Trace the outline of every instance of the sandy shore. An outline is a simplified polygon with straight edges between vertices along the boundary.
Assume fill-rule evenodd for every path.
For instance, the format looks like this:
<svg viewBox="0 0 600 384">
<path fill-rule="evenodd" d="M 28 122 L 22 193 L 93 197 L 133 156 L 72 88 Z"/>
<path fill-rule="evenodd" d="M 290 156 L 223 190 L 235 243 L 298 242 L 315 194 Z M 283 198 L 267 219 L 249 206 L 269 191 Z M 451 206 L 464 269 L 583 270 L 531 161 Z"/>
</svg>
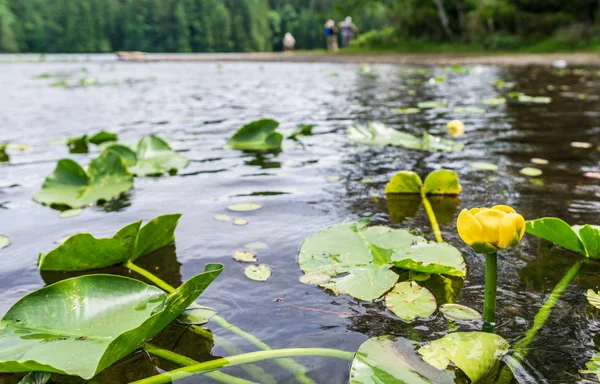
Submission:
<svg viewBox="0 0 600 384">
<path fill-rule="evenodd" d="M 514 66 L 541 65 L 550 65 L 557 60 L 566 60 L 569 65 L 600 65 L 600 53 L 566 53 L 544 54 L 497 54 L 483 55 L 461 54 L 331 54 L 298 52 L 289 54 L 276 52 L 269 53 L 230 53 L 208 54 L 204 53 L 192 54 L 141 54 L 123 57 L 119 58 L 124 61 L 147 62 L 179 62 L 183 61 L 218 62 L 238 62 L 242 61 L 259 62 L 312 62 L 393 64 L 416 65 L 467 65 L 472 64 Z"/>
</svg>

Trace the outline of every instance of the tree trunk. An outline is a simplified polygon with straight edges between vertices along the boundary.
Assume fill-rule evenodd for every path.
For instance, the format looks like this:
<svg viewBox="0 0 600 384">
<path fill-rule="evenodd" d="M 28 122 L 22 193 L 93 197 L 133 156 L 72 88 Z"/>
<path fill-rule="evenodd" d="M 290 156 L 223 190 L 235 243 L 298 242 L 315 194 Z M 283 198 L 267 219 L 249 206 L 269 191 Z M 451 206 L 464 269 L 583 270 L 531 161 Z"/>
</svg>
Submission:
<svg viewBox="0 0 600 384">
<path fill-rule="evenodd" d="M 441 0 L 434 0 L 435 3 L 438 10 L 438 13 L 442 27 L 444 31 L 449 38 L 452 38 L 453 36 L 452 30 L 450 29 L 449 24 L 448 17 L 444 8 Z"/>
</svg>

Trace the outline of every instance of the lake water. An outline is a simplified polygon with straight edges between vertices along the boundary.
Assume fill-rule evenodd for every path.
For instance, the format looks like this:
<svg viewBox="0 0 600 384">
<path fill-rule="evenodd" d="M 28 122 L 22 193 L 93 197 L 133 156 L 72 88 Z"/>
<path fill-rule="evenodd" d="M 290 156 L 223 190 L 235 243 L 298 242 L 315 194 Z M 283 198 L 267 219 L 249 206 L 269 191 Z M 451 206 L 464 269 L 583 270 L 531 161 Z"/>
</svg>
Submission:
<svg viewBox="0 0 600 384">
<path fill-rule="evenodd" d="M 440 219 L 443 238 L 463 252 L 469 272 L 456 302 L 483 310 L 484 257 L 465 246 L 456 233 L 455 218 L 461 208 L 508 204 L 529 219 L 554 215 L 570 223 L 600 223 L 600 180 L 589 176 L 600 171 L 600 72 L 594 68 L 575 69 L 478 67 L 462 73 L 439 67 L 372 66 L 379 76 L 362 76 L 355 64 L 207 63 L 123 63 L 102 56 L 77 61 L 20 62 L 6 59 L 0 65 L 0 140 L 31 145 L 26 151 L 9 151 L 10 161 L 0 165 L 0 233 L 10 237 L 12 244 L 0 251 L 0 313 L 4 313 L 21 296 L 67 274 L 46 274 L 43 280 L 36 266 L 37 255 L 55 248 L 57 239 L 79 231 L 110 236 L 127 223 L 168 213 L 183 212 L 176 234 L 176 244 L 140 261 L 173 285 L 200 273 L 207 262 L 223 262 L 225 270 L 201 297 L 201 303 L 216 308 L 221 316 L 275 348 L 323 347 L 354 351 L 368 338 L 387 334 L 423 340 L 436 339 L 453 330 L 478 330 L 481 324 L 451 324 L 440 314 L 407 324 L 385 309 L 383 302 L 368 303 L 302 283 L 296 255 L 303 239 L 335 223 L 370 217 L 373 223 L 414 230 L 433 241 L 433 234 L 423 208 L 413 217 L 400 219 L 384 198 L 384 185 L 397 170 L 412 170 L 423 176 L 440 166 L 457 171 L 463 187 L 458 210 L 451 208 Z M 121 140 L 130 141 L 152 133 L 165 138 L 192 162 L 176 176 L 135 178 L 135 188 L 118 200 L 85 209 L 81 216 L 60 219 L 57 211 L 31 200 L 59 159 L 67 157 L 85 164 L 100 152 L 93 145 L 89 154 L 70 154 L 62 139 L 101 130 L 118 133 Z M 585 382 L 579 372 L 599 347 L 595 340 L 600 321 L 586 301 L 585 291 L 600 284 L 600 266 L 588 262 L 560 299 L 532 345 L 518 376 L 521 383 L 560 383 Z M 548 294 L 579 257 L 526 234 L 520 247 L 499 254 L 497 333 L 513 344 L 522 338 Z M 455 138 L 467 147 L 458 153 L 419 152 L 395 147 L 377 148 L 350 143 L 345 134 L 348 125 L 378 120 L 408 133 L 446 135 L 446 122 L 461 118 L 467 127 L 465 135 Z M 243 124 L 265 116 L 280 121 L 280 131 L 290 132 L 299 124 L 316 124 L 314 134 L 295 142 L 286 139 L 281 154 L 251 154 L 224 148 L 225 141 Z M 251 343 L 210 322 L 206 327 L 218 336 L 213 346 L 176 326 L 161 336 L 161 343 L 200 361 L 231 354 L 231 343 L 244 352 L 257 350 Z M 174 367 L 138 353 L 100 375 L 98 382 L 119 384 L 155 373 L 154 363 L 167 370 Z M 347 383 L 351 362 L 324 358 L 297 358 L 317 383 Z M 270 265 L 274 273 L 268 282 L 256 282 L 244 277 L 244 265 L 232 260 L 232 252 L 251 242 L 265 242 L 269 248 L 257 250 L 259 262 Z M 212 220 L 215 214 L 228 213 L 226 207 L 236 202 L 255 202 L 264 206 L 259 210 L 232 216 L 247 218 L 250 224 L 243 226 Z M 489 106 L 481 102 L 513 91 L 553 98 L 550 104 L 527 104 L 509 99 L 507 105 Z M 410 107 L 427 100 L 443 101 L 449 106 L 410 115 L 394 114 L 393 108 Z M 258 364 L 279 383 L 296 383 L 292 374 L 271 361 Z M 95 79 L 97 86 L 52 87 L 61 73 L 69 84 L 79 84 L 79 79 Z M 471 162 L 487 162 L 499 165 L 497 173 L 470 168 Z M 543 175 L 534 179 L 518 173 L 526 165 L 543 169 Z M 484 107 L 485 114 L 453 112 L 454 107 Z M 245 370 L 237 366 L 223 372 L 255 381 Z M 493 85 L 497 78 L 515 84 L 511 90 Z M 546 158 L 548 165 L 531 164 L 530 158 Z M 570 142 L 592 143 L 592 148 L 575 148 Z M 196 377 L 183 382 L 210 382 L 208 378 Z M 445 81 L 432 84 L 427 79 L 444 76 Z M 1 380 L 14 384 L 19 380 L 8 376 Z M 51 78 L 35 78 L 46 72 Z"/>
</svg>

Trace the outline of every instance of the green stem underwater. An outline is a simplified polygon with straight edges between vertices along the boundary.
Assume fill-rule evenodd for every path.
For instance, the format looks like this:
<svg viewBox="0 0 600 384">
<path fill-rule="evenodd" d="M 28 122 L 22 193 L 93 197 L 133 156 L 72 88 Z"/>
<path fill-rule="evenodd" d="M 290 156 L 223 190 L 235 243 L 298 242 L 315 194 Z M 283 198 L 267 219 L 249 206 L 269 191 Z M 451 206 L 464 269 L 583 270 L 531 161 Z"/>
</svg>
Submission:
<svg viewBox="0 0 600 384">
<path fill-rule="evenodd" d="M 194 365 L 188 366 L 144 379 L 133 382 L 132 384 L 156 384 L 169 383 L 175 380 L 182 379 L 197 374 L 221 368 L 234 366 L 266 360 L 290 357 L 307 356 L 321 356 L 349 360 L 354 359 L 354 353 L 334 349 L 320 348 L 291 348 L 285 349 L 252 352 L 240 355 L 231 356 L 227 358 L 221 358 Z"/>
<path fill-rule="evenodd" d="M 483 321 L 484 319 L 483 330 L 486 332 L 493 332 L 495 320 L 497 287 L 497 253 L 485 254 L 486 259 L 485 272 L 485 287 L 484 300 Z"/>
<path fill-rule="evenodd" d="M 435 236 L 437 242 L 443 242 L 442 234 L 432 207 L 425 193 L 421 192 L 422 201 L 424 206 Z"/>
</svg>

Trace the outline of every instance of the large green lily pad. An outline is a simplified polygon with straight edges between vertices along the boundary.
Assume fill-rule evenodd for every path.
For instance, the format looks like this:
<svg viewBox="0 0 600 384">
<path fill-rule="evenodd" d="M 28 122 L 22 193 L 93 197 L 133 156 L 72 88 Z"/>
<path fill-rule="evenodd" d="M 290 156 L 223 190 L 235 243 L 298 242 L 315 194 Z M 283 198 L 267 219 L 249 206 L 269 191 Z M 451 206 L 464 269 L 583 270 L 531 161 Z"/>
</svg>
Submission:
<svg viewBox="0 0 600 384">
<path fill-rule="evenodd" d="M 276 131 L 279 125 L 277 121 L 270 119 L 260 119 L 245 125 L 241 128 L 228 140 L 227 145 L 233 149 L 253 151 L 278 150 L 281 149 L 281 144 L 284 137 Z"/>
<path fill-rule="evenodd" d="M 352 363 L 349 380 L 349 384 L 455 384 L 455 374 L 449 371 L 440 370 L 423 361 L 415 351 L 419 343 L 402 338 L 396 340 L 389 336 L 372 338 L 363 343 L 359 348 Z"/>
<path fill-rule="evenodd" d="M 508 342 L 500 336 L 491 333 L 479 332 L 458 332 L 449 334 L 422 347 L 417 351 L 423 356 L 423 360 L 441 370 L 446 368 L 451 361 L 470 378 L 473 383 L 482 382 L 494 382 L 493 378 L 497 375 L 501 359 L 507 352 L 509 348 Z"/>
<path fill-rule="evenodd" d="M 427 289 L 418 285 L 415 281 L 404 281 L 406 282 L 397 283 L 391 291 L 387 293 L 385 297 L 386 307 L 401 319 L 408 321 L 414 321 L 417 317 L 426 318 L 432 315 L 435 311 L 437 307 L 435 298 L 431 292 Z"/>
<path fill-rule="evenodd" d="M 91 233 L 80 233 L 69 237 L 63 244 L 46 254 L 40 254 L 38 261 L 40 270 L 71 271 L 97 269 L 133 261 L 139 257 L 148 254 L 169 244 L 174 241 L 174 232 L 181 214 L 170 214 L 157 217 L 141 228 L 141 220 L 123 227 L 111 238 L 95 238 Z"/>
<path fill-rule="evenodd" d="M 395 173 L 386 185 L 385 190 L 386 194 L 420 194 L 422 190 L 426 194 L 443 194 L 456 195 L 460 193 L 462 189 L 457 174 L 453 171 L 445 169 L 440 169 L 432 172 L 428 175 L 423 183 L 419 175 L 411 171 L 402 171 Z"/>
<path fill-rule="evenodd" d="M 410 134 L 398 131 L 388 125 L 378 122 L 370 122 L 367 126 L 361 125 L 354 125 L 348 128 L 348 137 L 353 141 L 365 144 L 383 146 L 390 145 L 419 150 L 430 150 L 450 152 L 463 150 L 464 146 L 454 141 L 446 139 L 442 139 L 424 132 L 422 139 Z"/>
<path fill-rule="evenodd" d="M 600 226 L 590 225 L 575 225 L 571 226 L 562 220 L 554 217 L 548 217 L 527 221 L 526 224 L 526 232 L 549 241 L 565 249 L 593 258 L 600 258 Z"/>
<path fill-rule="evenodd" d="M 39 371 L 62 373 L 88 379 L 141 346 L 147 340 L 158 333 L 188 307 L 221 272 L 222 264 L 208 264 L 202 274 L 195 276 L 169 295 L 157 288 L 133 279 L 111 275 L 87 275 L 61 281 L 26 295 L 9 310 L 0 322 L 0 372 L 16 372 Z"/>
<path fill-rule="evenodd" d="M 54 171 L 46 178 L 41 189 L 34 195 L 34 200 L 40 203 L 48 205 L 63 205 L 77 208 L 118 197 L 121 194 L 133 188 L 133 177 L 127 169 L 121 158 L 113 153 L 104 153 L 90 162 L 87 173 L 75 160 L 63 159 L 59 161 Z"/>
<path fill-rule="evenodd" d="M 419 272 L 465 277 L 466 269 L 463 257 L 457 249 L 446 243 L 430 243 L 424 238 L 412 235 L 408 231 L 381 226 L 368 227 L 363 223 L 351 222 L 336 225 L 325 229 L 307 238 L 302 245 L 298 258 L 299 265 L 306 274 L 318 272 L 334 277 L 321 286 L 337 294 L 344 293 L 362 300 L 374 300 L 392 288 L 398 280 L 398 275 L 389 268 L 396 267 Z M 339 274 L 348 274 L 342 277 L 336 278 Z"/>
</svg>

